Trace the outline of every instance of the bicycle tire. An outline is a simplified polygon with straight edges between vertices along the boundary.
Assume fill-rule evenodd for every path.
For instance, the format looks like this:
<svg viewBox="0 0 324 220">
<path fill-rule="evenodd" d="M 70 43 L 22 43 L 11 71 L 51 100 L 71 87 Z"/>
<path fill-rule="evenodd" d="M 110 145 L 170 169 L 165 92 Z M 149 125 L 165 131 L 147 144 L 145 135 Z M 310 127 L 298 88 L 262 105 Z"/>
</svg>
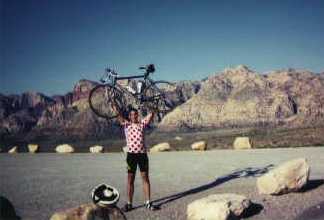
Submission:
<svg viewBox="0 0 324 220">
<path fill-rule="evenodd" d="M 117 117 L 119 113 L 122 109 L 123 108 L 122 97 L 121 93 L 114 87 L 111 86 L 107 84 L 103 85 L 98 85 L 91 90 L 89 94 L 88 102 L 91 109 L 97 116 L 110 120 Z M 112 107 L 113 103 L 116 107 L 118 112 L 114 111 Z"/>
<path fill-rule="evenodd" d="M 172 111 L 175 106 L 174 101 L 174 97 L 176 96 L 177 92 L 177 88 L 175 84 L 167 81 L 155 81 L 155 82 L 149 85 L 149 86 L 145 88 L 143 93 L 144 97 L 144 106 L 150 110 L 151 111 L 155 111 L 164 115 L 171 111 Z"/>
</svg>

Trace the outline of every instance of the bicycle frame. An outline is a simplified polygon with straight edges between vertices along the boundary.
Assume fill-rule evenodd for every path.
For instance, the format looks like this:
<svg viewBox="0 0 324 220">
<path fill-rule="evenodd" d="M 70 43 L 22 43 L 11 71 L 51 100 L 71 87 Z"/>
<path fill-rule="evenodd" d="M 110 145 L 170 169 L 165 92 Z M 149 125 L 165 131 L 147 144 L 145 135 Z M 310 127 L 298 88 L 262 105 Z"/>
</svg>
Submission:
<svg viewBox="0 0 324 220">
<path fill-rule="evenodd" d="M 140 104 L 144 103 L 146 101 L 150 101 L 148 100 L 144 100 L 142 92 L 143 91 L 143 87 L 148 86 L 154 84 L 154 80 L 153 80 L 149 77 L 149 73 L 147 73 L 139 75 L 123 76 L 119 76 L 113 71 L 109 69 L 107 69 L 104 76 L 100 81 L 104 84 L 107 84 L 115 88 L 124 93 L 126 93 L 134 97 L 136 101 Z M 126 88 L 117 83 L 118 81 L 125 80 L 129 80 L 131 79 L 144 79 L 144 85 L 142 85 L 142 91 L 135 90 L 137 91 L 134 92 L 130 91 L 130 90 L 127 86 Z"/>
<path fill-rule="evenodd" d="M 111 86 L 115 86 L 116 82 L 120 80 L 131 79 L 139 78 L 143 78 L 146 81 L 147 78 L 149 78 L 149 74 L 154 72 L 155 70 L 154 66 L 155 65 L 151 64 L 145 67 L 141 67 L 138 69 L 145 69 L 146 72 L 144 74 L 140 75 L 126 76 L 122 77 L 118 77 L 118 75 L 115 71 L 108 68 L 105 69 L 105 75 L 99 80 L 103 83 L 105 83 L 110 80 L 111 82 Z M 151 81 L 153 80 L 148 79 Z"/>
</svg>

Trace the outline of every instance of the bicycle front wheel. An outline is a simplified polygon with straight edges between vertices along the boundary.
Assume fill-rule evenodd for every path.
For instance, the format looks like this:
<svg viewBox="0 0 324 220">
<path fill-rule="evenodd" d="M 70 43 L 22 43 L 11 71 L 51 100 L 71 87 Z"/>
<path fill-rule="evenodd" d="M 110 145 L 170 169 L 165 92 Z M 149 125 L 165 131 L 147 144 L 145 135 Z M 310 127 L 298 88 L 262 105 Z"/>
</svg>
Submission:
<svg viewBox="0 0 324 220">
<path fill-rule="evenodd" d="M 89 105 L 92 111 L 98 116 L 109 120 L 114 118 L 118 116 L 119 112 L 123 111 L 122 110 L 123 103 L 122 102 L 122 95 L 120 91 L 113 87 L 109 85 L 99 85 L 95 87 L 90 91 L 88 102 L 89 100 Z M 114 110 L 113 106 L 114 104 L 117 111 Z"/>
<path fill-rule="evenodd" d="M 159 112 L 157 113 L 161 113 L 164 115 L 172 110 L 175 106 L 175 102 L 177 95 L 177 89 L 176 84 L 165 81 L 157 81 L 145 88 L 143 93 L 144 95 L 144 104 L 149 110 Z"/>
</svg>

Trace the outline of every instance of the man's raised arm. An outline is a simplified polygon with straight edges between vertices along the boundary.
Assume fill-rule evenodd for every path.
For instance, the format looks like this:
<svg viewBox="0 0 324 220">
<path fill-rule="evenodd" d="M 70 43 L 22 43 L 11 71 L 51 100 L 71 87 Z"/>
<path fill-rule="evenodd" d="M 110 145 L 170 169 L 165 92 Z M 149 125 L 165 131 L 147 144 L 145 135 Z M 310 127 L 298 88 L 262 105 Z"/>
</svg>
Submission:
<svg viewBox="0 0 324 220">
<path fill-rule="evenodd" d="M 117 118 L 118 122 L 122 125 L 127 122 L 129 121 L 125 118 L 123 116 L 120 111 L 119 112 L 114 104 L 113 103 L 112 108 L 116 113 L 117 111 Z"/>
<path fill-rule="evenodd" d="M 145 124 L 150 124 L 152 121 L 154 117 L 155 113 L 153 110 L 151 113 L 150 113 L 144 118 Z"/>
</svg>

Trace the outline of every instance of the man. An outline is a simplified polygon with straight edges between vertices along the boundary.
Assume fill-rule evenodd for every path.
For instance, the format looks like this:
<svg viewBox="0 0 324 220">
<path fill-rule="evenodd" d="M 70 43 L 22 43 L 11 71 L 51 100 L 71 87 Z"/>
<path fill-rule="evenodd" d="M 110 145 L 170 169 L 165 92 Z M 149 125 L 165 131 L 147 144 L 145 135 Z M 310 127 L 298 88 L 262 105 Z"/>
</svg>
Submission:
<svg viewBox="0 0 324 220">
<path fill-rule="evenodd" d="M 128 199 L 127 204 L 123 207 L 123 211 L 127 212 L 133 209 L 132 205 L 134 190 L 134 183 L 137 166 L 139 167 L 143 183 L 143 190 L 145 201 L 145 207 L 150 210 L 155 210 L 158 208 L 153 205 L 150 199 L 150 192 L 149 167 L 149 163 L 147 155 L 147 150 L 145 144 L 144 133 L 145 129 L 150 123 L 153 120 L 154 114 L 153 112 L 149 114 L 142 120 L 139 119 L 138 111 L 135 109 L 130 109 L 128 116 L 129 120 L 124 118 L 121 113 L 117 111 L 119 116 L 117 118 L 119 122 L 124 128 L 127 145 L 127 160 L 126 158 L 128 175 L 127 188 L 127 193 Z M 117 109 L 114 107 L 115 111 Z"/>
</svg>

